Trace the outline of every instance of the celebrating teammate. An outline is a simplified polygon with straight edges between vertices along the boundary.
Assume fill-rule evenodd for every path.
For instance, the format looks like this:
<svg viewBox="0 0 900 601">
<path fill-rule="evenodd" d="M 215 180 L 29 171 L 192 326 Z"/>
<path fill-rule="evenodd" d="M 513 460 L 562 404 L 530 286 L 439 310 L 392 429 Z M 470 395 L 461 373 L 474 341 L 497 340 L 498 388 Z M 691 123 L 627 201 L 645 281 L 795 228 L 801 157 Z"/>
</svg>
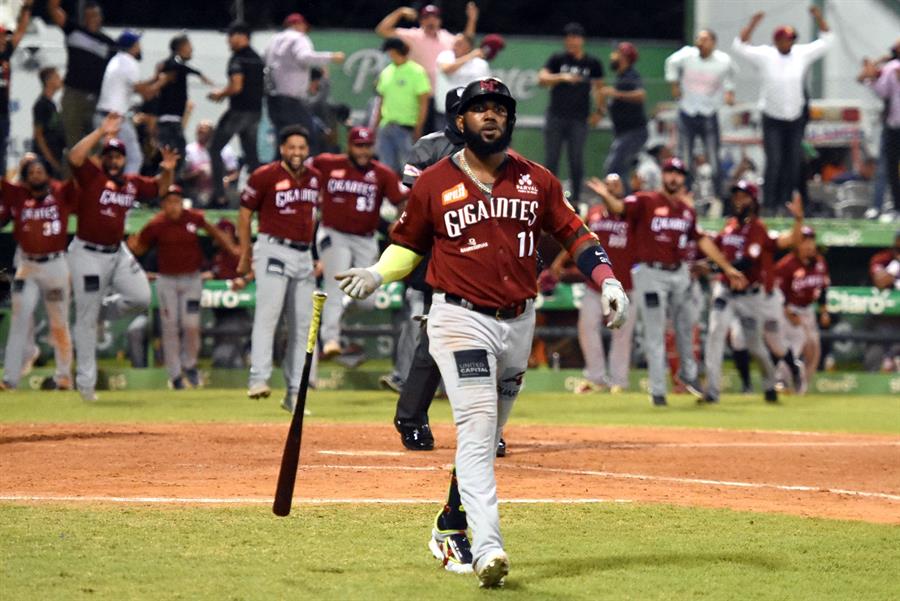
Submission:
<svg viewBox="0 0 900 601">
<path fill-rule="evenodd" d="M 381 205 L 384 198 L 397 205 L 406 199 L 408 190 L 399 180 L 396 174 L 384 164 L 373 159 L 374 131 L 364 127 L 353 127 L 348 134 L 348 154 L 321 154 L 311 159 L 312 166 L 322 174 L 321 222 L 317 235 L 317 247 L 324 271 L 325 291 L 329 294 L 322 311 L 321 333 L 324 356 L 340 355 L 340 323 L 344 308 L 340 291 L 335 275 L 355 266 L 368 266 L 378 258 L 378 241 L 374 234 L 377 230 Z M 369 310 L 374 309 L 374 298 L 357 303 L 359 308 Z"/>
<path fill-rule="evenodd" d="M 282 364 L 287 388 L 281 407 L 293 413 L 295 399 L 300 386 L 304 356 L 303 345 L 311 318 L 310 297 L 315 287 L 315 280 L 311 250 L 315 219 L 314 211 L 319 197 L 320 174 L 316 169 L 305 165 L 309 150 L 309 133 L 301 126 L 287 126 L 279 132 L 279 149 L 281 160 L 264 165 L 253 172 L 242 193 L 238 224 L 241 257 L 238 268 L 239 275 L 249 274 L 252 265 L 256 280 L 256 304 L 251 341 L 251 364 L 248 392 L 250 398 L 268 397 L 271 393 L 268 382 L 271 375 L 274 335 L 283 307 L 289 325 L 288 347 Z M 254 212 L 259 214 L 259 237 L 251 250 L 251 220 Z"/>
<path fill-rule="evenodd" d="M 44 164 L 38 157 L 23 162 L 21 169 L 21 184 L 13 184 L 3 178 L 0 208 L 0 229 L 11 219 L 14 223 L 13 236 L 21 251 L 12 289 L 12 317 L 6 348 L 2 387 L 17 388 L 25 359 L 25 345 L 32 345 L 32 316 L 39 300 L 43 300 L 50 327 L 50 339 L 54 347 L 56 371 L 54 380 L 57 389 L 71 389 L 72 347 L 68 321 L 70 296 L 70 271 L 66 261 L 67 229 L 68 217 L 75 201 L 74 186 L 52 181 Z"/>
<path fill-rule="evenodd" d="M 483 587 L 501 586 L 510 566 L 500 532 L 494 466 L 494 456 L 500 429 L 506 421 L 524 379 L 534 329 L 536 285 L 536 242 L 542 230 L 551 233 L 573 256 L 582 272 L 601 287 L 605 312 L 612 327 L 623 324 L 629 302 L 620 283 L 615 279 L 605 251 L 563 197 L 561 183 L 543 167 L 507 151 L 515 122 L 516 103 L 505 84 L 492 77 L 472 82 L 465 88 L 456 121 L 467 143 L 464 149 L 437 163 L 420 176 L 393 233 L 394 243 L 386 249 L 378 263 L 368 268 L 354 268 L 338 275 L 343 290 L 354 299 L 369 296 L 382 284 L 407 275 L 430 249 L 433 253 L 427 277 L 435 292 L 427 323 L 431 353 L 439 367 L 449 397 L 457 429 L 456 469 L 459 488 L 451 484 L 450 499 L 437 517 L 430 547 L 451 571 L 466 571 L 469 557 L 465 528 L 471 523 L 475 543 L 471 549 L 472 567 Z"/>
<path fill-rule="evenodd" d="M 689 392 L 700 398 L 703 394 L 697 378 L 697 364 L 692 352 L 692 335 L 695 316 L 690 298 L 691 280 L 688 267 L 684 260 L 684 250 L 691 240 L 695 240 L 700 251 L 716 263 L 736 289 L 746 286 L 746 279 L 738 270 L 731 266 L 712 241 L 700 231 L 691 201 L 685 190 L 686 166 L 679 158 L 669 158 L 662 164 L 663 188 L 657 192 L 638 192 L 622 201 L 610 195 L 601 197 L 613 213 L 623 214 L 629 225 L 630 246 L 634 249 L 632 275 L 633 285 L 644 327 L 644 345 L 649 372 L 651 401 L 654 406 L 666 406 L 665 334 L 666 314 L 670 311 L 675 330 L 677 348 L 681 360 L 679 378 Z M 597 179 L 588 183 L 593 190 L 598 192 Z"/>
<path fill-rule="evenodd" d="M 82 139 L 70 150 L 69 159 L 79 191 L 77 206 L 78 217 L 76 235 L 70 244 L 68 256 L 76 311 L 74 331 L 75 350 L 77 361 L 76 386 L 85 401 L 95 401 L 97 318 L 115 319 L 144 311 L 150 302 L 150 289 L 146 276 L 126 245 L 122 244 L 126 212 L 140 201 L 157 198 L 171 183 L 179 154 L 167 148 L 162 149 L 161 173 L 154 178 L 125 173 L 126 147 L 119 139 L 110 137 L 117 133 L 122 117 L 110 113 L 102 121 L 99 127 Z M 91 150 L 106 138 L 98 164 L 90 155 Z M 111 290 L 117 294 L 104 298 Z"/>
<path fill-rule="evenodd" d="M 158 250 L 158 276 L 156 280 L 156 290 L 160 306 L 163 351 L 171 388 L 177 390 L 186 388 L 185 380 L 192 387 L 199 387 L 200 383 L 197 361 L 200 345 L 200 304 L 203 285 L 201 274 L 203 255 L 199 239 L 199 230 L 204 229 L 223 248 L 236 255 L 240 253 L 227 235 L 206 221 L 202 212 L 183 208 L 183 192 L 180 186 L 172 185 L 166 191 L 161 202 L 161 211 L 137 234 L 133 234 L 128 240 L 129 249 L 137 256 L 143 255 L 155 245 Z"/>
</svg>

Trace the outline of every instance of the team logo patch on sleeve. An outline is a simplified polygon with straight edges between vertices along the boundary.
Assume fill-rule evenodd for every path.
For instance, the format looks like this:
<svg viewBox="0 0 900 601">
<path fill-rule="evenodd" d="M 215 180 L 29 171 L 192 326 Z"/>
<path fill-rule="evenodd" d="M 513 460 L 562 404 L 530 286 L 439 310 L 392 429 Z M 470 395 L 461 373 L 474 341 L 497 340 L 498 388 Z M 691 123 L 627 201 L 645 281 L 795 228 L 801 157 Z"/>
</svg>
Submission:
<svg viewBox="0 0 900 601">
<path fill-rule="evenodd" d="M 490 366 L 488 360 L 486 349 L 471 349 L 453 352 L 456 363 L 459 380 L 483 378 L 487 378 L 491 376 Z"/>
<path fill-rule="evenodd" d="M 441 195 L 443 205 L 446 205 L 466 200 L 468 196 L 467 190 L 464 184 L 461 182 L 454 187 L 444 190 Z"/>
</svg>

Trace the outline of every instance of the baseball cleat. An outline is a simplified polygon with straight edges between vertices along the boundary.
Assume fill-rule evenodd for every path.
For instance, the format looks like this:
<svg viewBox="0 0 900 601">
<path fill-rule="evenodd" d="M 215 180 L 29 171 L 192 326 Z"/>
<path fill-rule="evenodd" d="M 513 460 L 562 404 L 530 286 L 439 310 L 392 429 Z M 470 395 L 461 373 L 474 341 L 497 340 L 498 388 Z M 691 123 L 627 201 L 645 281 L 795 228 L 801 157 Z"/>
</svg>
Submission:
<svg viewBox="0 0 900 601">
<path fill-rule="evenodd" d="M 91 390 L 83 389 L 84 390 L 79 390 L 82 400 L 86 402 L 94 402 L 98 401 L 98 397 L 95 391 Z"/>
<path fill-rule="evenodd" d="M 442 567 L 448 571 L 459 574 L 473 573 L 471 546 L 465 531 L 455 531 L 451 534 L 441 533 L 434 529 L 428 546 L 435 558 L 442 562 Z"/>
<path fill-rule="evenodd" d="M 651 395 L 651 405 L 658 407 L 664 407 L 668 405 L 665 395 Z"/>
<path fill-rule="evenodd" d="M 334 357 L 341 354 L 341 348 L 340 343 L 336 340 L 330 340 L 324 343 L 322 353 L 323 357 L 327 359 Z"/>
<path fill-rule="evenodd" d="M 418 424 L 407 422 L 401 422 L 395 419 L 395 427 L 401 436 L 401 442 L 406 449 L 413 451 L 429 451 L 434 449 L 434 439 L 429 424 Z"/>
<path fill-rule="evenodd" d="M 496 451 L 496 456 L 501 458 L 506 456 L 507 452 L 507 446 L 505 440 L 501 437 L 499 440 Z"/>
<path fill-rule="evenodd" d="M 388 375 L 384 375 L 379 378 L 379 383 L 380 387 L 386 390 L 390 390 L 401 395 L 404 385 L 404 381 L 392 374 Z"/>
<path fill-rule="evenodd" d="M 617 395 L 623 393 L 625 388 L 619 385 L 612 385 L 609 389 L 609 393 L 613 395 Z"/>
<path fill-rule="evenodd" d="M 773 389 L 767 390 L 764 394 L 764 398 L 767 403 L 777 404 L 779 402 L 778 397 L 777 391 Z"/>
<path fill-rule="evenodd" d="M 181 376 L 179 376 L 169 381 L 169 388 L 173 390 L 183 390 L 187 388 L 184 378 Z"/>
<path fill-rule="evenodd" d="M 73 389 L 73 384 L 71 378 L 67 376 L 62 376 L 54 380 L 56 386 L 56 390 L 69 391 Z"/>
<path fill-rule="evenodd" d="M 697 400 L 697 405 L 712 404 L 719 404 L 719 399 L 709 394 L 704 394 L 702 398 Z"/>
<path fill-rule="evenodd" d="M 267 384 L 263 383 L 258 383 L 260 384 L 255 384 L 250 387 L 247 392 L 247 396 L 252 399 L 266 398 L 270 396 L 271 392 L 270 388 Z"/>
<path fill-rule="evenodd" d="M 199 371 L 195 368 L 190 369 L 186 369 L 184 372 L 184 376 L 186 380 L 188 385 L 192 388 L 199 388 L 201 384 Z"/>
<path fill-rule="evenodd" d="M 503 586 L 505 579 L 509 571 L 509 560 L 507 555 L 502 551 L 494 551 L 479 562 L 479 564 L 475 571 L 482 588 L 489 588 Z"/>
<path fill-rule="evenodd" d="M 281 404 L 281 408 L 288 412 L 288 413 L 293 414 L 294 410 L 294 401 L 295 395 L 288 393 L 283 398 Z M 309 409 L 304 407 L 304 416 L 310 416 L 311 412 Z"/>
<path fill-rule="evenodd" d="M 39 360 L 41 355 L 40 348 L 34 345 L 31 355 L 28 356 L 24 362 L 21 369 L 20 376 L 23 378 L 29 374 L 30 374 L 34 367 L 35 363 Z"/>
<path fill-rule="evenodd" d="M 681 381 L 686 391 L 692 395 L 699 399 L 703 399 L 704 395 L 701 384 L 696 380 L 689 380 L 682 377 Z"/>
</svg>

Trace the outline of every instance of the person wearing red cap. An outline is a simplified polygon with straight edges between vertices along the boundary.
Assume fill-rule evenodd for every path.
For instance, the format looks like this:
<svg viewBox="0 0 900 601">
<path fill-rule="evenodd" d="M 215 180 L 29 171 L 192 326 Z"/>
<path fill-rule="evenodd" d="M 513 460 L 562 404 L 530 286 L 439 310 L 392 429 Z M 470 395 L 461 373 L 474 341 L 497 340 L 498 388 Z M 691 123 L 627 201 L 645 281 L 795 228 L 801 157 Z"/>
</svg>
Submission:
<svg viewBox="0 0 900 601">
<path fill-rule="evenodd" d="M 323 341 L 323 352 L 326 357 L 340 354 L 341 319 L 344 308 L 341 291 L 334 276 L 353 267 L 368 266 L 376 261 L 379 249 L 376 235 L 382 202 L 385 197 L 396 206 L 406 200 L 408 189 L 391 169 L 374 158 L 375 133 L 367 127 L 353 127 L 348 134 L 348 154 L 320 154 L 311 160 L 311 165 L 322 174 L 321 222 L 317 234 L 318 255 L 323 265 L 324 288 L 328 296 L 323 309 L 320 334 Z M 367 310 L 375 309 L 374 297 L 353 303 L 360 309 Z"/>
<path fill-rule="evenodd" d="M 609 103 L 608 108 L 613 127 L 614 137 L 604 165 L 605 174 L 613 173 L 624 174 L 629 173 L 632 163 L 648 140 L 647 121 L 644 105 L 646 94 L 640 75 L 634 67 L 639 55 L 635 46 L 629 42 L 620 42 L 610 56 L 610 67 L 616 74 L 615 85 L 602 87 L 600 93 Z M 626 192 L 630 191 L 630 182 L 625 177 Z"/>
<path fill-rule="evenodd" d="M 491 76 L 491 72 L 482 47 L 474 48 L 474 40 L 461 32 L 455 36 L 452 49 L 443 51 L 436 57 L 437 71 L 435 79 L 434 98 L 443 99 L 452 88 L 463 87 L 473 80 Z M 434 131 L 441 131 L 446 127 L 448 118 L 455 117 L 446 115 L 443 107 L 439 101 L 434 107 L 435 119 L 433 126 Z"/>
<path fill-rule="evenodd" d="M 331 63 L 340 64 L 345 60 L 345 53 L 340 51 L 331 52 L 316 51 L 308 33 L 310 25 L 301 13 L 291 13 L 283 21 L 284 29 L 273 36 L 263 55 L 271 88 L 267 96 L 267 105 L 269 117 L 276 132 L 291 124 L 301 124 L 311 133 L 315 131 L 312 112 L 308 105 L 311 67 L 323 67 Z M 312 135 L 310 154 L 315 155 L 321 151 L 317 136 Z"/>
<path fill-rule="evenodd" d="M 202 211 L 184 208 L 183 189 L 177 185 L 170 185 L 161 199 L 160 210 L 139 232 L 130 236 L 127 243 L 133 254 L 141 257 L 153 247 L 157 247 L 158 275 L 156 279 L 156 289 L 160 310 L 163 354 L 171 388 L 177 390 L 201 386 L 197 363 L 200 346 L 200 304 L 203 286 L 201 274 L 204 258 L 198 234 L 202 229 L 232 255 L 239 256 L 239 250 L 227 234 L 207 221 Z"/>
<path fill-rule="evenodd" d="M 23 37 L 28 27 L 31 18 L 32 0 L 26 0 L 22 5 L 19 13 L 16 28 L 11 35 L 7 29 L 0 24 L 0 173 L 5 173 L 10 126 L 9 107 L 11 72 L 10 58 Z"/>
<path fill-rule="evenodd" d="M 69 245 L 68 254 L 76 313 L 73 331 L 77 362 L 76 385 L 84 400 L 95 401 L 97 328 L 98 318 L 114 319 L 143 311 L 150 303 L 150 289 L 145 274 L 126 245 L 121 244 L 124 233 L 126 212 L 140 202 L 156 198 L 171 185 L 178 158 L 177 152 L 166 148 L 162 149 L 161 173 L 154 178 L 124 173 L 127 149 L 119 139 L 109 138 L 118 132 L 123 117 L 112 113 L 103 119 L 100 126 L 71 149 L 68 158 L 79 192 L 77 206 L 78 217 L 76 235 Z M 89 153 L 107 138 L 98 163 Z"/>
<path fill-rule="evenodd" d="M 733 43 L 732 50 L 750 63 L 758 70 L 760 94 L 759 107 L 762 114 L 763 144 L 766 159 L 763 196 L 763 207 L 772 212 L 789 202 L 799 179 L 802 154 L 801 145 L 805 129 L 807 101 L 804 84 L 807 72 L 811 65 L 825 55 L 835 39 L 818 6 L 811 6 L 810 11 L 816 21 L 819 32 L 818 38 L 809 44 L 796 44 L 797 32 L 792 27 L 782 26 L 774 31 L 774 45 L 749 45 L 754 29 L 764 17 L 764 12 L 757 12 Z"/>
</svg>

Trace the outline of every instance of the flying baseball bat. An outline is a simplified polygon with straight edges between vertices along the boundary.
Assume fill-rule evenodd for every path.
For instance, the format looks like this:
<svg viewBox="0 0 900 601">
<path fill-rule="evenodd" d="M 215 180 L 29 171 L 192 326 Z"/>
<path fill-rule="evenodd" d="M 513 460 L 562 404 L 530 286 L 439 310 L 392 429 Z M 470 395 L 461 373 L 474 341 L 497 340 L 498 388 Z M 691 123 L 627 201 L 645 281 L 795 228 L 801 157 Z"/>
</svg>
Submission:
<svg viewBox="0 0 900 601">
<path fill-rule="evenodd" d="M 312 296 L 313 310 L 308 334 L 306 352 L 301 381 L 282 457 L 273 506 L 273 513 L 278 516 L 286 516 L 290 513 L 301 447 L 303 419 L 313 355 L 315 353 L 322 310 L 327 294 L 321 291 L 315 291 Z"/>
</svg>

